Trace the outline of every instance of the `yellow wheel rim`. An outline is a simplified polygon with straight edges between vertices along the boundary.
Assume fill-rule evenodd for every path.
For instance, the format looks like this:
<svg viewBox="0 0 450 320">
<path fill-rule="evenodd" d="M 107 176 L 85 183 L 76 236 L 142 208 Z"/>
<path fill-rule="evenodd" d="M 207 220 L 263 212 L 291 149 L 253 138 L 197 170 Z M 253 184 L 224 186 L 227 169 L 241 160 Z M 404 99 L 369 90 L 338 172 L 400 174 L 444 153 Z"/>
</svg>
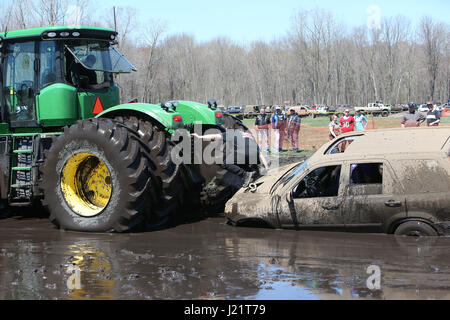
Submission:
<svg viewBox="0 0 450 320">
<path fill-rule="evenodd" d="M 95 155 L 88 153 L 78 153 L 69 158 L 64 167 L 61 179 L 61 189 L 67 203 L 73 211 L 82 216 L 87 217 L 91 217 L 100 213 L 107 205 L 110 199 L 112 190 L 112 181 L 110 173 L 107 167 L 103 161 Z"/>
</svg>

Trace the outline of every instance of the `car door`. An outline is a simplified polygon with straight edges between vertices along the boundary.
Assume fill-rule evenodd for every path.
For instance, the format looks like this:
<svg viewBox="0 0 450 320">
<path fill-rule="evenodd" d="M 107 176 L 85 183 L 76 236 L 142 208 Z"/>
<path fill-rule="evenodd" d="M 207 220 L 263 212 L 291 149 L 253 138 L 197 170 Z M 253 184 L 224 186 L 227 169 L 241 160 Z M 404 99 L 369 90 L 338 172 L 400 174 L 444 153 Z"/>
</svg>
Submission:
<svg viewBox="0 0 450 320">
<path fill-rule="evenodd" d="M 381 231 L 394 220 L 406 217 L 406 199 L 402 188 L 391 166 L 388 161 L 381 159 L 375 159 L 371 160 L 345 162 L 343 172 L 343 187 L 345 194 L 344 201 L 341 207 L 342 212 L 347 228 L 362 227 L 375 231 Z"/>
<path fill-rule="evenodd" d="M 280 223 L 282 227 L 308 228 L 313 227 L 342 227 L 344 223 L 341 212 L 341 206 L 344 200 L 343 191 L 341 188 L 341 173 L 342 167 L 338 162 L 337 164 L 316 167 L 309 170 L 299 179 L 290 183 L 284 192 L 290 192 L 285 208 L 289 208 L 279 214 Z"/>
</svg>

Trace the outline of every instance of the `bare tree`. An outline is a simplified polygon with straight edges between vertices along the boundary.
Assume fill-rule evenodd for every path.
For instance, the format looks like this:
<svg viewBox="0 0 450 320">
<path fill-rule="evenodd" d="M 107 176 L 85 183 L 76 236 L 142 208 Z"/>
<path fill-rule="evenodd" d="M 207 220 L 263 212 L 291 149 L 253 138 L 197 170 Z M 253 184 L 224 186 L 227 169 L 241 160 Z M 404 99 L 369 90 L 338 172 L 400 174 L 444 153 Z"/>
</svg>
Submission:
<svg viewBox="0 0 450 320">
<path fill-rule="evenodd" d="M 442 25 L 434 22 L 430 16 L 424 16 L 420 22 L 419 31 L 420 37 L 423 42 L 424 49 L 426 60 L 426 65 L 428 73 L 429 87 L 429 98 L 434 101 L 436 89 L 436 83 L 438 76 L 439 69 L 442 56 L 444 29 Z"/>
<path fill-rule="evenodd" d="M 67 0 L 39 0 L 37 6 L 37 12 L 41 20 L 39 24 L 49 26 L 55 26 L 63 23 L 65 16 L 67 8 L 68 2 Z"/>
<path fill-rule="evenodd" d="M 154 88 L 155 83 L 160 66 L 162 57 L 160 48 L 158 48 L 161 38 L 167 27 L 165 23 L 158 21 L 150 21 L 147 25 L 144 34 L 144 44 L 147 48 L 145 51 L 147 57 L 147 61 L 143 72 L 145 75 L 143 83 L 144 87 L 142 97 L 142 101 L 152 101 L 153 96 L 151 92 Z"/>
<path fill-rule="evenodd" d="M 140 72 L 116 76 L 123 102 L 136 97 L 146 102 L 181 99 L 203 101 L 213 98 L 219 99 L 223 104 L 280 104 L 286 100 L 301 104 L 342 104 L 361 105 L 381 99 L 387 103 L 423 102 L 427 99 L 445 101 L 450 98 L 450 30 L 448 24 L 438 22 L 426 16 L 416 25 L 402 16 L 384 18 L 380 29 L 368 29 L 366 25 L 350 29 L 327 10 L 300 10 L 294 13 L 290 30 L 271 41 L 255 41 L 241 45 L 226 37 L 199 42 L 193 35 L 168 33 L 169 24 L 156 20 L 140 22 L 137 8 L 131 7 L 116 7 L 117 24 L 114 24 L 112 8 L 102 12 L 96 11 L 92 2 L 87 0 L 5 0 L 0 3 L 0 26 L 4 32 L 7 24 L 9 30 L 41 26 L 78 23 L 92 26 L 117 28 L 119 48 Z"/>
</svg>

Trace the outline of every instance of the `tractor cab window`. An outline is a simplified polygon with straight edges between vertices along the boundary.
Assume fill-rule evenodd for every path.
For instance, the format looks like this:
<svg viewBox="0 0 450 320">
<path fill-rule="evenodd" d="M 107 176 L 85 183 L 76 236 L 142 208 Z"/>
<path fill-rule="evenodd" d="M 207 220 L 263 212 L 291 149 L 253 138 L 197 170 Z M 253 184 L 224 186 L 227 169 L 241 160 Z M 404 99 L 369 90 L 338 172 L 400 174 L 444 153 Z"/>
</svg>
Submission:
<svg viewBox="0 0 450 320">
<path fill-rule="evenodd" d="M 65 47 L 67 52 L 66 57 L 68 80 L 76 86 L 84 88 L 91 88 L 108 87 L 112 82 L 112 73 L 128 73 L 132 71 L 136 71 L 136 68 L 122 55 L 106 41 L 82 40 L 72 40 L 67 42 Z"/>
<path fill-rule="evenodd" d="M 41 41 L 39 45 L 40 65 L 39 84 L 39 88 L 41 89 L 46 87 L 57 82 L 56 57 L 56 41 Z"/>
<path fill-rule="evenodd" d="M 34 82 L 35 74 L 34 70 L 35 58 L 35 42 L 9 43 L 6 49 L 7 63 L 6 61 L 4 94 L 6 107 L 10 117 L 10 122 L 35 121 L 34 100 L 34 93 L 35 87 Z"/>
</svg>

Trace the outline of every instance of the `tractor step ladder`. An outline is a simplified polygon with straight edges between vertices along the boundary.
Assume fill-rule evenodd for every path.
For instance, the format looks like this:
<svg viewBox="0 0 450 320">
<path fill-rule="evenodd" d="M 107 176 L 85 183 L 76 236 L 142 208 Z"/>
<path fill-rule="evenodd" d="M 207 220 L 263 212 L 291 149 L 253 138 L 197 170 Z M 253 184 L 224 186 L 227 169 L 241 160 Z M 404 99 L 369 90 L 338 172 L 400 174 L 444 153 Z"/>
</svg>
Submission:
<svg viewBox="0 0 450 320">
<path fill-rule="evenodd" d="M 12 148 L 13 150 L 11 160 L 11 178 L 10 182 L 11 190 L 11 202 L 18 202 L 29 201 L 31 200 L 32 192 L 31 187 L 33 186 L 32 179 L 33 148 L 33 141 L 34 137 L 32 135 L 18 136 L 12 135 Z"/>
</svg>

